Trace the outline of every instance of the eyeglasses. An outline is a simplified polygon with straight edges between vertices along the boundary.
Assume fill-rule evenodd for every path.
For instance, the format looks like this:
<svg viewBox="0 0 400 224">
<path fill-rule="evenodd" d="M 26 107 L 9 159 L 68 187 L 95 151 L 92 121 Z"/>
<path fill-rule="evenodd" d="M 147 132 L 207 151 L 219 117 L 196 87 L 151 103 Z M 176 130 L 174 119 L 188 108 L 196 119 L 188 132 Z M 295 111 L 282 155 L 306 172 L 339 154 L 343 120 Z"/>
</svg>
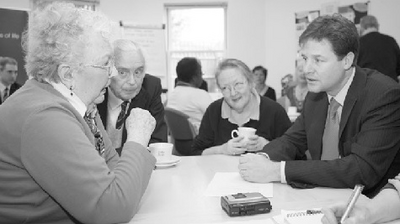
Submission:
<svg viewBox="0 0 400 224">
<path fill-rule="evenodd" d="M 107 66 L 98 65 L 88 64 L 83 64 L 82 66 L 97 68 L 99 68 L 107 71 L 107 73 L 109 77 L 110 78 L 114 76 L 113 74 L 114 64 L 112 61 L 110 61 Z"/>
<path fill-rule="evenodd" d="M 246 84 L 245 82 L 237 82 L 232 85 L 230 85 L 224 86 L 220 88 L 222 93 L 226 95 L 226 94 L 231 93 L 234 89 L 237 92 L 241 91 L 245 88 Z"/>
<path fill-rule="evenodd" d="M 121 78 L 126 79 L 132 74 L 133 74 L 134 78 L 139 79 L 144 77 L 145 71 L 144 67 L 139 67 L 133 71 L 128 69 L 117 68 L 118 74 Z"/>
</svg>

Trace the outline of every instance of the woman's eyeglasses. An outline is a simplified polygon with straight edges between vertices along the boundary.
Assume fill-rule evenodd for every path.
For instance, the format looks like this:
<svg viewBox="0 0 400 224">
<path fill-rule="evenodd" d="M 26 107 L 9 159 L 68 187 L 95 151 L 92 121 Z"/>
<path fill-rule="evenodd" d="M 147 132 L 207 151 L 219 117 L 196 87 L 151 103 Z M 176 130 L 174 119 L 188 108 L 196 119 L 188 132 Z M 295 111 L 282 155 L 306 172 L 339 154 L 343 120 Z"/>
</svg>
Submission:
<svg viewBox="0 0 400 224">
<path fill-rule="evenodd" d="M 113 62 L 109 62 L 108 65 L 104 66 L 100 65 L 86 64 L 81 65 L 87 67 L 99 68 L 107 71 L 107 73 L 109 77 L 110 78 L 114 76 L 116 74 L 113 74 L 113 70 L 115 69 L 114 64 Z"/>
</svg>

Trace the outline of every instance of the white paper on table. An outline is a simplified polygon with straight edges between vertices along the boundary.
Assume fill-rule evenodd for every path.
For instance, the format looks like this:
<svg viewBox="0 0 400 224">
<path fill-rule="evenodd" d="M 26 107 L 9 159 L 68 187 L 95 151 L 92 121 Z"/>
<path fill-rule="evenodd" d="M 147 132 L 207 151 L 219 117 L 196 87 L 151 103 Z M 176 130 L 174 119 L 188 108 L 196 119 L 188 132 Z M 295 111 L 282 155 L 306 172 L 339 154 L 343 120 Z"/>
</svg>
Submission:
<svg viewBox="0 0 400 224">
<path fill-rule="evenodd" d="M 243 180 L 238 172 L 217 172 L 214 176 L 212 180 L 209 184 L 205 192 L 205 196 L 221 196 L 239 193 L 258 192 L 267 197 L 273 197 L 273 183 L 253 183 Z"/>
</svg>

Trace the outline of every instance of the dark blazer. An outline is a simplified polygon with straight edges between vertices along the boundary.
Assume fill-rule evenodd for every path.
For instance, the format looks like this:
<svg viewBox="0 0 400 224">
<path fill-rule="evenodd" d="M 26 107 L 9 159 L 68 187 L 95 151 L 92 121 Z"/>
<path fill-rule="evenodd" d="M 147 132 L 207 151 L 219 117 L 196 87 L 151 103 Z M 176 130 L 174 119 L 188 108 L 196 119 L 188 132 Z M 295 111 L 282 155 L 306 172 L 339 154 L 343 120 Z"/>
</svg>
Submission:
<svg viewBox="0 0 400 224">
<path fill-rule="evenodd" d="M 10 96 L 17 90 L 21 87 L 21 85 L 15 82 L 12 84 L 11 83 L 9 95 Z M 2 103 L 2 99 L 0 96 L 0 106 Z"/>
<path fill-rule="evenodd" d="M 400 50 L 399 46 L 394 38 L 390 36 L 376 32 L 372 32 L 360 37 L 360 49 L 358 59 L 358 66 L 362 67 L 374 69 L 392 78 L 397 82 L 398 82 L 397 76 L 400 76 Z"/>
<path fill-rule="evenodd" d="M 400 86 L 389 78 L 374 70 L 357 68 L 355 75 L 349 89 L 343 105 L 339 131 L 339 147 L 340 159 L 325 161 L 321 161 L 322 139 L 328 105 L 328 100 L 326 92 L 316 93 L 308 93 L 304 103 L 303 111 L 293 125 L 282 137 L 275 140 L 266 145 L 263 150 L 275 161 L 287 161 L 285 171 L 287 183 L 293 186 L 305 187 L 310 186 L 322 186 L 338 188 L 352 188 L 357 184 L 365 184 L 363 193 L 369 196 L 375 195 L 387 182 L 387 178 L 392 178 L 400 172 L 400 154 L 398 153 L 400 146 Z M 312 160 L 302 161 L 294 158 L 303 158 L 306 150 L 309 150 Z"/>
<path fill-rule="evenodd" d="M 146 74 L 143 80 L 142 87 L 140 91 L 137 96 L 131 100 L 131 102 L 129 105 L 128 112 L 126 117 L 128 117 L 132 108 L 141 108 L 149 111 L 156 120 L 156 126 L 149 143 L 160 142 L 167 142 L 167 127 L 164 118 L 164 107 L 162 103 L 161 96 L 162 89 L 161 84 L 161 80 L 157 77 Z M 107 118 L 108 112 L 107 108 L 108 100 L 108 92 L 106 92 L 104 101 L 100 104 L 97 105 L 98 110 L 103 123 L 106 128 L 107 126 Z M 127 132 L 124 126 L 122 138 L 122 147 L 126 140 L 127 136 Z M 121 154 L 121 148 L 115 150 L 120 154 Z"/>
</svg>

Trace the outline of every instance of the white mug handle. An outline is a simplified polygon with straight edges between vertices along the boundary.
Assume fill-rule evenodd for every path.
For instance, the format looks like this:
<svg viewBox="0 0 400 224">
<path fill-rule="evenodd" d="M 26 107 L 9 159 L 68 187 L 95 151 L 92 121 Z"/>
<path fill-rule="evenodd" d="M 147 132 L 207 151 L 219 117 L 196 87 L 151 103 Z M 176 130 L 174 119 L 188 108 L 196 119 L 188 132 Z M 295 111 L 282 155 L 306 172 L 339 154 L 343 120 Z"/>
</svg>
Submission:
<svg viewBox="0 0 400 224">
<path fill-rule="evenodd" d="M 238 130 L 234 129 L 236 130 L 232 130 L 231 135 L 232 138 L 235 138 L 239 136 L 239 134 Z M 235 136 L 236 133 L 237 136 Z"/>
</svg>

